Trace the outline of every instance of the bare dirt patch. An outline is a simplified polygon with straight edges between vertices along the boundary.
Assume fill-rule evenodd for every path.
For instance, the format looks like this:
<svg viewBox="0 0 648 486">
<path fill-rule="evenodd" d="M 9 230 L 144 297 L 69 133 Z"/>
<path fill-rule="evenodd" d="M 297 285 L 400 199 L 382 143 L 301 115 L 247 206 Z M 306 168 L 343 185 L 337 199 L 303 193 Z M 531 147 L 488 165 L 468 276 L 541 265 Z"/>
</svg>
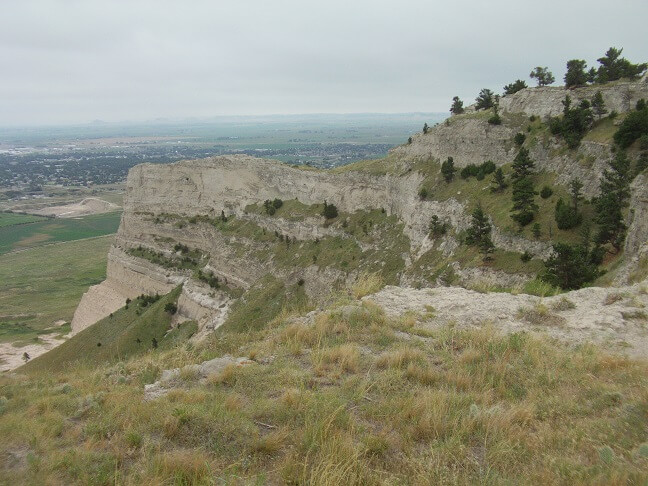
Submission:
<svg viewBox="0 0 648 486">
<path fill-rule="evenodd" d="M 52 206 L 32 211 L 29 213 L 41 216 L 53 216 L 59 218 L 71 218 L 96 214 L 100 214 L 117 210 L 119 206 L 113 203 L 97 198 L 86 198 L 79 202 L 57 206 Z"/>
</svg>

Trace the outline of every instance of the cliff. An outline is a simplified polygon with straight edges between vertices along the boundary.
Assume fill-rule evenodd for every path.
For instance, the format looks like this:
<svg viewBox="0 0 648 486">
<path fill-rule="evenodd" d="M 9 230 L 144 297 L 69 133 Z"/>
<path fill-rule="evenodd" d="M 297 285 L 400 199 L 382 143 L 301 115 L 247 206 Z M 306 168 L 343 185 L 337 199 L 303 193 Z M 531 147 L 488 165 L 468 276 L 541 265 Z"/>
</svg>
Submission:
<svg viewBox="0 0 648 486">
<path fill-rule="evenodd" d="M 364 272 L 379 272 L 387 284 L 420 287 L 451 284 L 520 290 L 533 279 L 554 241 L 579 241 L 579 230 L 561 231 L 554 227 L 553 210 L 558 197 L 567 197 L 567 183 L 576 176 L 584 182 L 583 194 L 589 198 L 597 195 L 601 175 L 611 157 L 610 140 L 614 127 L 612 120 L 602 121 L 587 135 L 577 150 L 568 150 L 560 140 L 552 137 L 540 118 L 529 120 L 529 114 L 541 117 L 561 112 L 564 88 L 525 89 L 501 100 L 503 123 L 498 126 L 488 124 L 488 113 L 470 113 L 453 117 L 424 134 L 414 135 L 411 143 L 394 148 L 386 159 L 366 162 L 331 171 L 320 171 L 247 156 L 225 156 L 164 165 L 142 164 L 129 171 L 121 225 L 109 255 L 106 281 L 88 291 L 77 309 L 71 326 L 75 333 L 120 308 L 127 299 L 143 294 L 165 293 L 184 283 L 178 303 L 178 320 L 196 319 L 204 332 L 222 325 L 235 302 L 245 301 L 249 292 L 266 277 L 281 283 L 286 292 L 302 291 L 310 303 L 324 302 L 332 289 L 347 285 Z M 458 167 L 491 160 L 500 167 L 511 163 L 518 149 L 512 138 L 519 132 L 527 134 L 525 142 L 538 169 L 538 180 L 554 187 L 554 197 L 539 201 L 538 221 L 542 226 L 542 235 L 532 236 L 530 229 L 515 230 L 509 217 L 510 193 L 492 194 L 489 180 L 459 179 L 448 185 L 439 174 L 439 162 L 451 155 Z M 642 246 L 648 238 L 645 173 L 633 182 L 628 238 L 616 282 L 629 281 L 643 254 Z M 493 224 L 493 241 L 498 249 L 492 262 L 485 266 L 476 252 L 460 244 L 478 200 L 485 208 Z M 646 78 L 634 83 L 618 83 L 600 88 L 610 109 L 624 113 L 641 97 L 648 97 Z M 434 215 L 447 224 L 443 234 L 432 234 L 429 223 Z M 590 97 L 598 86 L 569 91 L 574 99 Z M 321 213 L 325 203 L 336 205 L 339 216 L 328 220 Z M 283 205 L 271 213 L 264 209 L 264 201 L 283 200 Z M 520 254 L 527 252 L 534 258 L 529 264 L 520 264 Z M 421 197 L 421 188 L 428 189 L 429 197 Z"/>
</svg>

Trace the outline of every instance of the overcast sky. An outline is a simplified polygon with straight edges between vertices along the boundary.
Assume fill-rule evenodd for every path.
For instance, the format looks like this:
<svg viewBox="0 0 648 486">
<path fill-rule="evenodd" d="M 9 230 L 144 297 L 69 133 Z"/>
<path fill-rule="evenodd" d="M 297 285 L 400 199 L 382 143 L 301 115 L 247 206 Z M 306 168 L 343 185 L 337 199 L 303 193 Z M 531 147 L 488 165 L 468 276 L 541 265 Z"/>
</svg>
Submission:
<svg viewBox="0 0 648 486">
<path fill-rule="evenodd" d="M 648 37 L 644 26 L 648 15 L 647 0 L 539 0 L 531 1 L 477 0 L 468 1 L 404 0 L 175 0 L 1 0 L 0 17 L 0 126 L 87 122 L 98 119 L 112 121 L 255 114 L 447 111 L 454 94 L 471 102 L 482 86 L 501 92 L 503 85 L 518 78 L 527 79 L 530 69 L 537 65 L 548 66 L 561 82 L 567 59 L 585 58 L 591 66 L 610 46 L 625 47 L 624 56 L 635 62 L 648 60 Z"/>
</svg>

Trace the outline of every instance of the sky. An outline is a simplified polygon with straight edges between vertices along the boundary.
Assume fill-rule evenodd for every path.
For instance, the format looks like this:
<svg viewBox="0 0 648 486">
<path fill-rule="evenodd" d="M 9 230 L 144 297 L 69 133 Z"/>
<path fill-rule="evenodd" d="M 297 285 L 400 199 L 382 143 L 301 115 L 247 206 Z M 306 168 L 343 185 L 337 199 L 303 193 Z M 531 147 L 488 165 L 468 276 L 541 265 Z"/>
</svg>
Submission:
<svg viewBox="0 0 648 486">
<path fill-rule="evenodd" d="M 648 4 L 647 0 L 565 0 L 517 1 L 493 0 L 317 0 L 2 0 L 0 17 L 0 126 L 84 123 L 94 121 L 139 121 L 227 115 L 264 115 L 268 114 L 448 112 L 452 96 L 458 95 L 469 105 L 482 87 L 501 92 L 504 85 L 519 78 L 532 82 L 527 76 L 534 66 L 547 66 L 561 82 L 568 58 L 586 59 L 590 67 L 611 46 L 624 47 L 623 55 L 634 62 L 648 61 L 648 38 L 645 32 Z"/>
</svg>

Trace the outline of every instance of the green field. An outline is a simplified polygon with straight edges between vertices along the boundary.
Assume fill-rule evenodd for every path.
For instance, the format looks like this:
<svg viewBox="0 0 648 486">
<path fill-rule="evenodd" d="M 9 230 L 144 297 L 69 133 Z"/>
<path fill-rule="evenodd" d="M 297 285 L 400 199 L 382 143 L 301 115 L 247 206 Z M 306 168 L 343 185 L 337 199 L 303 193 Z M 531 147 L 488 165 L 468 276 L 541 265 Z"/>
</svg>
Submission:
<svg viewBox="0 0 648 486">
<path fill-rule="evenodd" d="M 10 213 L 6 213 L 2 212 L 4 213 L 0 213 L 0 228 L 16 225 L 20 225 L 24 224 L 29 223 L 39 222 L 48 219 L 43 217 L 33 215 Z"/>
<path fill-rule="evenodd" d="M 76 307 L 83 293 L 92 285 L 101 282 L 105 277 L 108 250 L 112 240 L 110 236 L 29 249 L 15 253 L 0 255 L 0 341 L 9 342 L 31 342 L 47 329 L 51 329 L 54 323 L 59 320 L 70 322 Z"/>
<path fill-rule="evenodd" d="M 27 224 L 15 224 L 11 226 L 0 226 L 0 255 L 16 250 L 40 246 L 51 243 L 76 240 L 111 234 L 116 232 L 121 218 L 121 212 L 108 213 L 68 219 L 49 219 Z"/>
</svg>

